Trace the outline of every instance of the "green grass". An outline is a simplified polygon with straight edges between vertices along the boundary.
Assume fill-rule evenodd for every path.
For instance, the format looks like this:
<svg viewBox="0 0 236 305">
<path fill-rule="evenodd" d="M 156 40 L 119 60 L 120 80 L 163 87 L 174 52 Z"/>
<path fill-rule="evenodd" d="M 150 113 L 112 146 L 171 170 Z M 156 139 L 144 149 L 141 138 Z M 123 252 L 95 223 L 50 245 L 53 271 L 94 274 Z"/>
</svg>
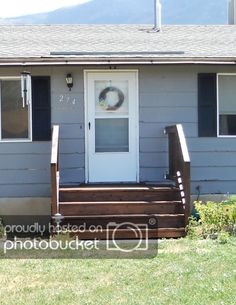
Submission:
<svg viewBox="0 0 236 305">
<path fill-rule="evenodd" d="M 0 304 L 7 305 L 17 304 L 38 305 L 56 305 L 60 304 L 73 305 L 101 305 L 113 304 L 118 305 L 144 304 L 167 305 L 181 305 L 185 304 L 192 305 L 203 305 L 208 304 L 213 305 L 236 304 L 236 238 L 232 239 L 226 244 L 222 245 L 212 240 L 191 240 L 187 239 L 163 241 L 159 244 L 159 253 L 155 259 L 124 260 L 80 259 L 60 259 L 34 259 L 23 260 L 9 259 L 2 259 L 0 265 Z"/>
</svg>

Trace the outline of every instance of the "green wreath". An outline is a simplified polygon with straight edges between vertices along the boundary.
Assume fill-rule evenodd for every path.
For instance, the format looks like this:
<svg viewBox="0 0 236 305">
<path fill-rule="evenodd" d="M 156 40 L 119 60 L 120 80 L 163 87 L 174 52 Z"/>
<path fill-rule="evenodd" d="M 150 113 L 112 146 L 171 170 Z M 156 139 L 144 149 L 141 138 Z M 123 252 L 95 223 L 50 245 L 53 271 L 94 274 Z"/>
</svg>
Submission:
<svg viewBox="0 0 236 305">
<path fill-rule="evenodd" d="M 114 111 L 121 107 L 124 101 L 124 95 L 122 91 L 116 87 L 110 86 L 101 91 L 101 92 L 99 96 L 99 102 L 100 106 L 106 110 L 110 111 Z M 109 92 L 117 92 L 118 96 L 118 101 L 115 105 L 111 106 L 106 100 L 107 94 Z"/>
</svg>

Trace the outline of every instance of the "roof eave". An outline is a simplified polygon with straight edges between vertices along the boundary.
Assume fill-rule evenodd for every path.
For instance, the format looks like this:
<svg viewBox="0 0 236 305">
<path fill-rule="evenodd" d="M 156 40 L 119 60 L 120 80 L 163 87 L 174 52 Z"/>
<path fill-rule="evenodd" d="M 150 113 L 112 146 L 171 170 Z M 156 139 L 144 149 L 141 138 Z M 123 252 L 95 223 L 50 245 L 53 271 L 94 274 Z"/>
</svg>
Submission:
<svg viewBox="0 0 236 305">
<path fill-rule="evenodd" d="M 97 57 L 93 56 L 85 57 L 86 56 L 74 57 L 69 56 L 63 57 L 59 57 L 51 56 L 49 57 L 21 57 L 15 58 L 12 57 L 0 58 L 0 66 L 38 66 L 43 65 L 45 66 L 58 65 L 120 65 L 141 64 L 145 65 L 176 64 L 192 64 L 225 65 L 236 65 L 236 57 L 150 57 L 140 57 L 132 56 L 134 57 L 108 56 L 101 56 Z"/>
</svg>

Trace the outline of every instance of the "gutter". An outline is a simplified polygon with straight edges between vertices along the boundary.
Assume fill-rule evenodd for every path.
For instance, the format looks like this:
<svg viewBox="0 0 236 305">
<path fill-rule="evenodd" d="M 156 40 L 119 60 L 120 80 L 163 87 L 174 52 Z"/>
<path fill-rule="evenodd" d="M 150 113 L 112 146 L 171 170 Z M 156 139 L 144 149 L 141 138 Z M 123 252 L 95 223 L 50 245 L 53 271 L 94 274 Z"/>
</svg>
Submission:
<svg viewBox="0 0 236 305">
<path fill-rule="evenodd" d="M 173 58 L 167 57 L 132 57 L 128 58 L 120 57 L 108 57 L 104 56 L 98 57 L 74 57 L 67 56 L 63 57 L 38 57 L 4 58 L 0 58 L 0 66 L 49 66 L 56 65 L 54 66 L 87 65 L 151 65 L 180 65 L 184 64 L 191 65 L 195 64 L 198 65 L 236 65 L 236 57 L 216 57 L 218 58 L 208 57 L 189 58 L 177 57 Z"/>
</svg>

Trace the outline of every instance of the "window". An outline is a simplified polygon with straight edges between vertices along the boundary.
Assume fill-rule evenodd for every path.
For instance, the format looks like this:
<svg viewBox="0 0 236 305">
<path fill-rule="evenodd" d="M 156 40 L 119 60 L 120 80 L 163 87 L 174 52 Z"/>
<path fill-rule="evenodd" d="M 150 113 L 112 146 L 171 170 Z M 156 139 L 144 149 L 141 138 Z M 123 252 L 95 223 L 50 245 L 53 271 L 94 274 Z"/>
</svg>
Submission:
<svg viewBox="0 0 236 305">
<path fill-rule="evenodd" d="M 218 77 L 218 136 L 236 136 L 236 75 L 230 74 L 219 74 Z"/>
<path fill-rule="evenodd" d="M 0 107 L 1 111 L 0 122 L 0 141 L 12 141 L 31 140 L 31 110 L 30 103 L 23 102 L 22 96 L 21 79 L 20 77 L 16 78 L 8 77 L 10 78 L 0 78 Z"/>
</svg>

